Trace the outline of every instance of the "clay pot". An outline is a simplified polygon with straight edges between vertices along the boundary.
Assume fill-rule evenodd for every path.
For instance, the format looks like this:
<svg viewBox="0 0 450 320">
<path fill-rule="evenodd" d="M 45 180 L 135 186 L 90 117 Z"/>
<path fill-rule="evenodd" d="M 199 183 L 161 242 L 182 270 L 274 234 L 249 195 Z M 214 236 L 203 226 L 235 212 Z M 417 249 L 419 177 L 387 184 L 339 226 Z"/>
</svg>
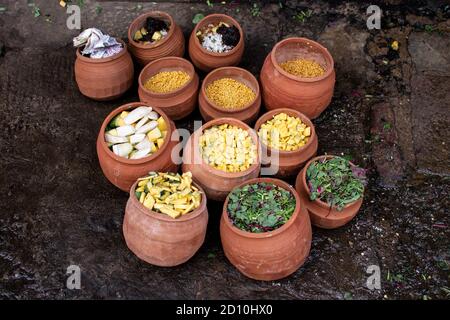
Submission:
<svg viewBox="0 0 450 320">
<path fill-rule="evenodd" d="M 185 40 L 182 31 L 169 14 L 159 11 L 150 11 L 138 16 L 131 24 L 128 29 L 128 45 L 130 51 L 138 63 L 143 66 L 152 61 L 159 59 L 159 58 L 171 56 L 182 57 L 185 51 Z M 168 23 L 170 27 L 167 36 L 159 41 L 154 42 L 150 44 L 145 44 L 138 42 L 133 39 L 135 32 L 144 26 L 147 17 L 153 17 L 164 21 Z"/>
<path fill-rule="evenodd" d="M 194 67 L 188 60 L 177 57 L 166 57 L 154 61 L 145 66 L 139 75 L 138 82 L 139 87 L 138 92 L 140 100 L 152 106 L 160 107 L 172 120 L 177 120 L 186 117 L 194 110 L 197 103 L 197 99 L 199 83 L 199 78 L 195 71 Z M 169 93 L 156 93 L 149 90 L 144 87 L 145 82 L 152 76 L 162 71 L 186 71 L 190 76 L 190 80 L 183 86 Z"/>
<path fill-rule="evenodd" d="M 304 206 L 294 188 L 285 182 L 277 179 L 267 178 L 259 178 L 249 180 L 236 187 L 241 187 L 248 184 L 258 183 L 263 182 L 272 183 L 289 191 L 296 197 L 296 208 L 291 218 L 282 226 L 274 231 L 261 233 L 253 233 L 242 230 L 234 226 L 228 216 L 227 209 L 229 199 L 227 198 L 224 204 L 220 225 L 220 232 L 222 245 L 226 256 L 231 263 L 241 272 L 248 277 L 258 280 L 267 280 L 265 281 L 277 280 L 288 276 L 297 270 L 305 261 L 309 254 L 312 237 L 312 231 L 310 219 Z"/>
<path fill-rule="evenodd" d="M 192 171 L 193 178 L 204 190 L 209 200 L 223 201 L 234 187 L 249 179 L 255 178 L 259 176 L 260 168 L 260 151 L 258 146 L 257 151 L 257 155 L 256 162 L 251 165 L 247 170 L 240 172 L 227 172 L 216 169 L 203 161 L 199 149 L 199 139 L 204 130 L 213 126 L 225 123 L 236 126 L 248 131 L 256 145 L 259 146 L 258 139 L 253 130 L 244 123 L 238 120 L 231 118 L 219 118 L 206 123 L 192 134 L 188 140 L 183 152 L 183 159 L 182 172 Z"/>
<path fill-rule="evenodd" d="M 178 218 L 174 219 L 167 215 L 150 210 L 142 205 L 135 195 L 136 182 L 131 188 L 130 195 L 126 207 L 123 225 L 123 232 L 126 243 L 129 249 L 139 258 L 151 264 L 166 267 L 179 265 L 190 259 L 198 250 L 204 242 L 207 227 L 208 217 L 208 213 L 206 204 L 207 200 L 203 192 L 201 203 L 199 207 L 191 212 Z M 200 186 L 193 184 L 197 187 L 202 191 Z"/>
<path fill-rule="evenodd" d="M 236 67 L 222 67 L 224 68 L 215 69 L 206 76 L 202 84 L 199 94 L 199 106 L 201 115 L 205 121 L 209 121 L 213 119 L 224 117 L 228 117 L 237 119 L 249 124 L 253 123 L 257 119 L 261 104 L 261 98 L 258 81 L 251 73 L 244 69 Z M 245 84 L 255 92 L 256 98 L 254 101 L 240 109 L 227 109 L 219 106 L 209 99 L 206 94 L 206 89 L 208 85 L 214 81 L 223 78 L 231 78 Z"/>
<path fill-rule="evenodd" d="M 286 178 L 298 174 L 299 171 L 310 158 L 316 155 L 318 146 L 318 138 L 313 124 L 305 115 L 295 110 L 286 108 L 283 108 L 270 111 L 262 115 L 257 121 L 255 125 L 255 131 L 258 132 L 262 124 L 271 119 L 276 115 L 280 113 L 285 113 L 290 116 L 296 117 L 301 119 L 303 123 L 304 123 L 311 128 L 311 135 L 307 143 L 303 146 L 293 151 L 286 151 L 270 148 L 261 141 L 262 157 L 262 162 L 263 166 L 267 166 L 271 165 L 270 157 L 278 158 L 278 170 L 275 176 L 282 178 Z M 276 162 L 271 164 L 276 165 Z"/>
<path fill-rule="evenodd" d="M 117 54 L 107 58 L 93 59 L 81 55 L 81 48 L 77 49 L 74 69 L 76 82 L 81 93 L 86 96 L 95 100 L 103 101 L 108 100 L 112 100 L 119 97 L 127 91 L 131 86 L 133 82 L 134 68 L 132 60 L 125 43 L 121 39 L 116 40 L 123 44 L 123 49 Z"/>
<path fill-rule="evenodd" d="M 268 110 L 279 108 L 291 108 L 301 112 L 311 119 L 317 118 L 330 103 L 333 93 L 335 80 L 334 61 L 327 49 L 316 42 L 305 38 L 288 38 L 276 44 L 272 50 L 266 58 L 261 71 L 260 78 L 262 89 L 262 94 L 264 102 Z M 288 60 L 298 59 L 303 58 L 316 61 L 325 68 L 325 72 L 322 76 L 313 78 L 301 78 L 288 73 L 281 68 L 279 64 Z"/>
<path fill-rule="evenodd" d="M 243 30 L 237 21 L 228 15 L 222 14 L 211 14 L 202 19 L 195 27 L 190 36 L 189 43 L 189 55 L 194 65 L 202 71 L 208 72 L 214 69 L 226 66 L 234 66 L 240 64 L 244 50 L 245 43 Z M 208 51 L 202 47 L 200 41 L 196 35 L 199 30 L 211 23 L 215 24 L 220 22 L 224 22 L 237 27 L 240 33 L 240 40 L 236 46 L 230 51 L 222 53 L 216 53 Z"/>
<path fill-rule="evenodd" d="M 144 104 L 140 102 L 136 102 L 126 104 L 112 111 L 106 118 L 101 126 L 97 140 L 97 154 L 101 168 L 106 178 L 117 187 L 124 191 L 129 192 L 130 188 L 138 178 L 144 176 L 151 171 L 176 172 L 179 166 L 173 162 L 171 155 L 172 151 L 179 141 L 179 137 L 174 124 L 161 109 L 154 107 L 152 108 L 163 117 L 166 123 L 170 124 L 166 138 L 160 149 L 152 155 L 139 159 L 128 159 L 118 156 L 111 151 L 106 144 L 104 135 L 106 127 L 113 118 L 124 110 L 131 110 Z"/>
<path fill-rule="evenodd" d="M 329 159 L 335 157 L 331 155 L 327 155 L 325 156 L 319 156 L 312 159 L 307 163 L 298 175 L 296 179 L 296 189 L 300 196 L 302 203 L 304 203 L 309 213 L 312 224 L 318 227 L 326 229 L 334 229 L 343 226 L 356 216 L 363 202 L 363 197 L 352 203 L 348 204 L 340 211 L 324 202 L 318 199 L 311 201 L 310 198 L 310 192 L 306 180 L 306 170 L 312 162 L 323 159 Z"/>
</svg>

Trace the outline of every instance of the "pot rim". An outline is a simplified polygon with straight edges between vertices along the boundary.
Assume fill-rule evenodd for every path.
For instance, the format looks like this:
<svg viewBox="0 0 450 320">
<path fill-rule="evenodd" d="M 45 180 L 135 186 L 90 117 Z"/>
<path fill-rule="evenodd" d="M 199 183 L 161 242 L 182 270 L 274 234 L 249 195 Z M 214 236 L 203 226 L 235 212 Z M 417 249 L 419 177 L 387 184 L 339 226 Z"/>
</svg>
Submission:
<svg viewBox="0 0 450 320">
<path fill-rule="evenodd" d="M 261 163 L 260 154 L 261 154 L 260 149 L 259 139 L 251 127 L 250 127 L 245 123 L 237 119 L 233 118 L 225 117 L 217 118 L 207 122 L 194 132 L 189 139 L 193 139 L 187 143 L 191 143 L 193 158 L 194 163 L 199 163 L 205 170 L 214 175 L 219 176 L 225 178 L 237 178 L 244 177 L 252 172 L 259 167 Z M 243 171 L 235 172 L 226 172 L 215 168 L 203 161 L 198 150 L 198 140 L 204 130 L 216 125 L 224 124 L 225 123 L 240 127 L 248 132 L 256 146 L 256 161 L 247 169 Z M 201 162 L 197 162 L 198 159 Z"/>
<path fill-rule="evenodd" d="M 261 178 L 255 178 L 245 181 L 233 188 L 227 196 L 224 203 L 223 207 L 222 216 L 226 225 L 235 233 L 243 237 L 257 239 L 271 238 L 285 231 L 292 225 L 299 214 L 301 210 L 300 196 L 293 186 L 284 181 L 280 179 L 264 177 L 265 178 L 259 177 Z M 290 192 L 294 195 L 296 202 L 294 212 L 288 221 L 280 227 L 272 231 L 265 232 L 259 233 L 253 233 L 246 231 L 240 229 L 233 224 L 232 223 L 228 215 L 227 207 L 229 200 L 229 196 L 235 189 L 240 188 L 246 185 L 257 183 L 262 183 L 260 182 L 272 183 Z"/>
<path fill-rule="evenodd" d="M 317 82 L 322 80 L 328 77 L 334 70 L 334 60 L 328 49 L 323 46 L 317 42 L 303 37 L 291 37 L 283 40 L 279 42 L 275 45 L 270 53 L 270 57 L 271 61 L 275 68 L 278 72 L 292 80 L 299 82 Z M 322 55 L 330 61 L 330 67 L 327 68 L 324 74 L 318 77 L 309 78 L 299 77 L 291 74 L 283 70 L 278 63 L 276 57 L 276 51 L 285 44 L 290 42 L 305 43 L 305 42 L 312 45 L 320 50 Z"/>
<path fill-rule="evenodd" d="M 119 58 L 126 54 L 128 50 L 126 43 L 121 39 L 116 37 L 115 39 L 120 43 L 122 44 L 122 50 L 118 53 L 112 56 L 105 58 L 94 59 L 89 57 L 83 56 L 81 53 L 81 48 L 83 47 L 78 47 L 76 51 L 77 60 L 78 58 L 82 61 L 90 63 L 97 63 L 95 64 L 109 62 Z"/>
<path fill-rule="evenodd" d="M 154 153 L 149 156 L 144 157 L 140 159 L 128 159 L 117 155 L 112 152 L 108 147 L 104 138 L 105 131 L 108 124 L 115 116 L 124 111 L 135 108 L 141 106 L 150 106 L 144 102 L 132 102 L 120 106 L 109 113 L 107 117 L 104 120 L 100 129 L 99 136 L 100 142 L 103 149 L 108 156 L 122 163 L 134 165 L 142 164 L 153 160 L 159 156 L 166 149 L 169 144 L 171 140 L 172 129 L 168 130 L 167 136 L 164 140 L 163 145 Z M 152 110 L 156 111 L 159 115 L 163 117 L 165 121 L 169 128 L 171 128 L 171 122 L 167 115 L 159 108 L 155 107 L 152 107 Z"/>
<path fill-rule="evenodd" d="M 306 182 L 306 173 L 309 166 L 314 162 L 325 158 L 327 160 L 332 158 L 339 157 L 340 156 L 330 155 L 323 155 L 312 158 L 308 161 L 304 167 L 304 168 L 299 174 L 301 177 L 301 182 L 307 194 L 307 197 L 310 202 L 315 202 L 322 207 L 325 208 L 330 209 L 328 208 L 334 209 L 337 207 L 333 206 L 332 206 L 325 202 L 319 199 L 311 200 L 310 199 L 310 192 Z M 345 209 L 349 207 L 354 205 L 356 202 L 361 201 L 363 197 L 360 198 L 352 202 L 345 205 L 343 209 Z M 349 160 L 350 165 L 356 166 L 350 161 Z"/>
<path fill-rule="evenodd" d="M 169 56 L 170 57 L 165 57 L 157 59 L 148 63 L 141 71 L 138 78 L 138 87 L 142 90 L 147 94 L 156 98 L 165 98 L 169 97 L 174 96 L 180 93 L 190 86 L 197 76 L 194 66 L 191 62 L 181 57 Z M 179 61 L 187 66 L 192 75 L 188 81 L 182 86 L 172 91 L 165 93 L 157 93 L 149 90 L 144 86 L 143 81 L 143 75 L 145 70 L 158 63 L 162 61 L 167 61 L 165 60 Z"/>
<path fill-rule="evenodd" d="M 311 135 L 307 143 L 303 146 L 295 150 L 289 151 L 276 149 L 268 146 L 260 139 L 261 145 L 271 152 L 278 153 L 281 155 L 294 155 L 302 152 L 308 148 L 313 142 L 314 138 L 316 134 L 315 128 L 312 122 L 307 116 L 300 112 L 294 109 L 286 108 L 281 108 L 277 109 L 274 109 L 265 113 L 259 117 L 255 124 L 254 130 L 258 135 L 258 130 L 260 129 L 261 125 L 272 118 L 276 115 L 283 112 L 289 115 L 294 114 L 299 118 L 311 128 Z M 267 119 L 263 121 L 263 117 L 267 117 Z"/>
<path fill-rule="evenodd" d="M 198 48 L 203 52 L 209 55 L 216 57 L 222 57 L 230 55 L 237 51 L 238 47 L 242 47 L 244 40 L 244 35 L 243 30 L 239 23 L 232 17 L 228 15 L 219 13 L 215 13 L 206 16 L 197 23 L 192 32 L 192 34 L 195 38 L 194 45 Z M 220 53 L 211 52 L 202 47 L 196 34 L 199 30 L 201 25 L 203 28 L 203 25 L 207 19 L 215 18 L 224 17 L 232 21 L 232 24 L 238 28 L 240 35 L 240 39 L 237 45 L 232 49 L 226 52 Z"/>
<path fill-rule="evenodd" d="M 176 26 L 174 20 L 171 15 L 163 11 L 156 10 L 152 10 L 144 13 L 135 18 L 131 23 L 128 28 L 127 37 L 128 35 L 129 44 L 133 46 L 137 47 L 141 49 L 152 49 L 160 46 L 164 44 L 174 34 Z M 158 15 L 163 16 L 169 20 L 170 25 L 168 33 L 166 37 L 160 40 L 150 44 L 143 44 L 134 40 L 132 33 L 132 29 L 137 25 L 138 21 L 144 18 L 157 16 Z"/>
<path fill-rule="evenodd" d="M 207 198 L 205 193 L 203 189 L 193 179 L 192 183 L 195 187 L 199 189 L 201 193 L 201 202 L 199 207 L 188 213 L 178 218 L 172 218 L 168 215 L 151 210 L 147 208 L 141 203 L 139 201 L 135 195 L 135 191 L 138 181 L 136 180 L 130 189 L 130 198 L 133 204 L 134 204 L 146 214 L 156 219 L 161 220 L 167 222 L 175 222 L 175 223 L 188 221 L 194 219 L 204 212 L 207 208 Z"/>
<path fill-rule="evenodd" d="M 226 66 L 224 67 L 217 68 L 208 73 L 202 82 L 201 89 L 201 93 L 204 97 L 210 106 L 218 111 L 232 115 L 233 114 L 245 111 L 251 108 L 260 95 L 259 82 L 253 74 L 247 70 L 239 67 L 231 66 Z M 255 82 L 256 86 L 255 95 L 256 93 L 256 98 L 243 107 L 238 109 L 228 109 L 221 107 L 215 103 L 211 100 L 209 98 L 206 93 L 206 84 L 211 77 L 216 73 L 222 70 L 238 71 L 242 71 L 250 76 L 251 80 Z"/>
</svg>

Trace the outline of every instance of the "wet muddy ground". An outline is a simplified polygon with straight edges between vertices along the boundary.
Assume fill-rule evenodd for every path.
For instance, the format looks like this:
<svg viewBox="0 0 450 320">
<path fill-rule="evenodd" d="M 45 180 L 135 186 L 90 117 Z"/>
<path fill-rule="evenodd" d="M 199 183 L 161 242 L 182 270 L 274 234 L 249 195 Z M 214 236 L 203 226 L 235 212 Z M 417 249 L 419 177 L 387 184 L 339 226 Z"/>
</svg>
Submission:
<svg viewBox="0 0 450 320">
<path fill-rule="evenodd" d="M 213 7 L 203 2 L 176 1 L 159 3 L 139 3 L 127 1 L 84 1 L 82 8 L 82 28 L 96 26 L 111 34 L 126 38 L 127 25 L 144 10 L 157 9 L 171 13 L 188 36 L 193 27 L 192 18 L 197 13 L 225 12 L 235 17 L 246 31 L 246 51 L 241 66 L 258 75 L 264 58 L 276 42 L 288 36 L 303 36 L 322 42 L 334 56 L 337 75 L 335 94 L 330 107 L 314 122 L 319 138 L 319 153 L 344 154 L 358 164 L 370 169 L 370 181 L 360 214 L 345 227 L 330 231 L 314 228 L 311 254 L 304 266 L 291 276 L 281 281 L 259 282 L 244 278 L 226 259 L 221 248 L 218 224 L 222 204 L 210 202 L 209 207 L 210 219 L 206 242 L 192 260 L 176 268 L 160 268 L 140 262 L 126 247 L 121 229 L 127 195 L 114 187 L 104 178 L 97 161 L 95 140 L 104 117 L 114 108 L 124 103 L 138 100 L 136 85 L 120 100 L 102 103 L 91 101 L 78 92 L 73 75 L 75 52 L 70 41 L 79 31 L 66 29 L 66 14 L 56 1 L 34 1 L 41 15 L 34 17 L 35 9 L 24 0 L 0 2 L 0 189 L 0 299 L 38 298 L 116 298 L 181 299 L 242 298 L 263 299 L 448 299 L 450 295 L 450 226 L 449 209 L 450 164 L 449 156 L 450 8 L 447 1 L 404 1 L 400 0 L 363 2 L 307 1 L 258 2 L 247 4 L 213 1 Z M 383 10 L 381 30 L 367 30 L 367 6 L 377 3 Z M 66 268 L 72 264 L 79 265 L 82 273 L 80 290 L 67 290 L 66 285 Z M 367 269 L 371 264 L 381 267 L 381 290 L 370 290 L 366 287 Z M 200 119 L 198 112 L 176 125 L 191 128 L 192 119 Z M 398 51 L 391 48 L 392 41 L 399 41 Z"/>
</svg>

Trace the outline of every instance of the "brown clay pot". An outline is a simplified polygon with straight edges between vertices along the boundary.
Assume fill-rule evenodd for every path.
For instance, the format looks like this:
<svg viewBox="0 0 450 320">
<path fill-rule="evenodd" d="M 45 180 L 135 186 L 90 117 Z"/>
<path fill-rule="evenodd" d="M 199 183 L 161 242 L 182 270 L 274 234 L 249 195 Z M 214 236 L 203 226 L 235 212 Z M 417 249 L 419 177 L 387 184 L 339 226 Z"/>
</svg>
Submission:
<svg viewBox="0 0 450 320">
<path fill-rule="evenodd" d="M 121 39 L 116 40 L 123 44 L 123 49 L 117 54 L 107 58 L 97 59 L 93 59 L 81 55 L 81 47 L 76 50 L 76 57 L 74 70 L 75 74 L 75 79 L 79 89 L 82 94 L 92 99 L 101 101 L 112 100 L 119 97 L 127 91 L 131 86 L 133 82 L 134 68 L 132 60 L 125 43 Z"/>
<path fill-rule="evenodd" d="M 298 175 L 296 179 L 296 189 L 299 194 L 301 200 L 305 205 L 309 213 L 312 224 L 318 227 L 326 229 L 334 229 L 343 226 L 356 216 L 363 202 L 363 198 L 360 199 L 352 203 L 348 204 L 340 211 L 324 202 L 318 199 L 311 201 L 310 198 L 310 192 L 306 180 L 306 170 L 312 162 L 323 159 L 329 159 L 335 156 L 330 155 L 326 155 L 324 156 L 319 156 L 312 159 L 307 163 Z"/>
<path fill-rule="evenodd" d="M 131 24 L 128 29 L 128 45 L 130 51 L 138 63 L 143 66 L 152 61 L 159 59 L 159 58 L 171 56 L 182 57 L 185 51 L 185 40 L 181 28 L 177 25 L 169 14 L 159 11 L 150 11 L 138 16 Z M 137 42 L 133 38 L 136 31 L 144 26 L 147 17 L 157 18 L 169 23 L 170 28 L 166 37 L 165 38 L 151 44 L 145 44 Z"/>
<path fill-rule="evenodd" d="M 183 160 L 182 171 L 185 172 L 189 171 L 192 172 L 193 178 L 205 191 L 208 199 L 219 201 L 223 201 L 234 187 L 249 179 L 255 178 L 259 176 L 260 168 L 260 157 L 259 142 L 257 137 L 253 130 L 241 121 L 231 118 L 220 118 L 208 122 L 193 133 L 188 140 L 183 152 Z M 257 161 L 246 170 L 241 172 L 226 172 L 216 169 L 203 161 L 199 149 L 199 138 L 205 129 L 209 128 L 215 125 L 225 124 L 224 123 L 230 124 L 241 128 L 247 130 L 257 146 Z"/>
<path fill-rule="evenodd" d="M 231 263 L 241 272 L 248 277 L 258 280 L 267 280 L 265 281 L 277 280 L 288 276 L 297 270 L 305 261 L 309 254 L 312 237 L 312 231 L 310 219 L 304 206 L 294 188 L 285 182 L 277 179 L 267 178 L 258 178 L 247 181 L 236 187 L 241 187 L 248 184 L 263 182 L 272 183 L 289 191 L 296 197 L 296 207 L 292 216 L 288 222 L 274 231 L 261 233 L 253 233 L 242 230 L 234 226 L 228 216 L 227 209 L 229 199 L 227 198 L 224 204 L 220 225 L 220 232 L 222 245 L 226 256 Z"/>
<path fill-rule="evenodd" d="M 229 117 L 237 119 L 249 124 L 253 123 L 256 119 L 260 110 L 261 102 L 261 98 L 258 81 L 251 73 L 244 69 L 236 67 L 222 67 L 224 68 L 219 68 L 212 71 L 206 76 L 202 84 L 199 94 L 199 106 L 201 115 L 205 121 L 209 121 L 213 119 L 224 117 Z M 240 109 L 232 110 L 234 109 L 226 109 L 219 106 L 209 99 L 206 94 L 206 89 L 208 85 L 214 81 L 223 78 L 231 78 L 245 84 L 253 90 L 256 94 L 256 98 L 254 101 Z"/>
<path fill-rule="evenodd" d="M 202 19 L 195 27 L 190 36 L 189 43 L 189 55 L 194 65 L 202 71 L 208 72 L 214 69 L 226 66 L 234 66 L 240 64 L 244 50 L 245 42 L 243 30 L 237 21 L 228 15 L 222 14 L 211 14 Z M 232 50 L 222 53 L 218 53 L 210 52 L 203 48 L 196 34 L 201 29 L 211 23 L 218 23 L 220 22 L 224 22 L 237 27 L 240 33 L 240 41 Z"/>
<path fill-rule="evenodd" d="M 293 151 L 286 151 L 270 148 L 261 141 L 262 156 L 262 162 L 263 166 L 267 166 L 271 165 L 271 157 L 278 158 L 278 172 L 274 175 L 281 178 L 286 178 L 298 174 L 299 171 L 310 158 L 316 155 L 318 146 L 318 138 L 313 124 L 305 115 L 295 110 L 287 108 L 283 108 L 270 111 L 262 115 L 257 121 L 255 125 L 255 131 L 258 132 L 262 124 L 271 119 L 276 115 L 280 113 L 285 113 L 290 116 L 300 118 L 305 124 L 311 128 L 311 134 L 310 138 L 306 144 L 298 149 Z"/>
<path fill-rule="evenodd" d="M 128 159 L 118 156 L 111 151 L 106 144 L 104 135 L 106 127 L 111 120 L 118 114 L 125 110 L 130 110 L 145 104 L 139 102 L 135 102 L 126 104 L 112 111 L 106 118 L 101 126 L 97 140 L 97 154 L 101 168 L 106 178 L 117 187 L 124 191 L 129 192 L 132 185 L 138 178 L 144 176 L 151 171 L 176 172 L 179 166 L 173 162 L 171 155 L 173 149 L 179 142 L 179 137 L 174 124 L 161 109 L 154 107 L 152 108 L 163 117 L 166 123 L 170 124 L 166 138 L 160 149 L 155 153 L 147 157 L 139 159 Z M 172 139 L 168 138 L 172 136 Z"/>
<path fill-rule="evenodd" d="M 327 49 L 316 42 L 305 38 L 288 38 L 276 44 L 272 50 L 266 58 L 261 71 L 260 78 L 262 89 L 263 100 L 268 110 L 279 108 L 291 108 L 301 112 L 311 119 L 317 118 L 331 102 L 333 94 L 335 80 L 334 61 Z M 288 73 L 281 68 L 279 63 L 298 58 L 303 58 L 313 60 L 325 67 L 325 72 L 322 76 L 313 78 L 301 78 Z"/>
<path fill-rule="evenodd" d="M 126 206 L 123 227 L 123 232 L 126 243 L 129 249 L 139 258 L 151 264 L 166 267 L 179 265 L 190 259 L 198 250 L 204 242 L 207 227 L 208 217 L 208 213 L 206 204 L 207 200 L 203 193 L 201 203 L 199 207 L 193 211 L 176 219 L 174 219 L 166 215 L 150 210 L 142 205 L 135 196 L 136 183 L 131 187 L 130 196 Z M 202 192 L 201 187 L 197 186 Z"/>
<path fill-rule="evenodd" d="M 197 103 L 197 99 L 199 83 L 199 78 L 195 71 L 194 67 L 188 60 L 177 57 L 166 57 L 151 62 L 144 67 L 139 76 L 138 81 L 138 92 L 140 100 L 152 106 L 160 107 L 172 120 L 177 120 L 186 117 L 194 110 Z M 190 76 L 190 80 L 183 86 L 169 93 L 156 93 L 149 90 L 144 87 L 145 82 L 152 76 L 162 71 L 177 71 L 179 70 L 187 72 Z"/>
</svg>

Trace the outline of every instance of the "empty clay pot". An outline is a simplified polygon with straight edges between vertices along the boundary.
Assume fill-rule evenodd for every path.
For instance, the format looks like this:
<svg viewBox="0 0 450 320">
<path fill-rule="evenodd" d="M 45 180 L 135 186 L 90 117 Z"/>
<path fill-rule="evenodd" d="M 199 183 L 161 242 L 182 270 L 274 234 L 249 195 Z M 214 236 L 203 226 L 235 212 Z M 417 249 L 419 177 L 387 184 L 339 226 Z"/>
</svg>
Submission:
<svg viewBox="0 0 450 320">
<path fill-rule="evenodd" d="M 238 65 L 241 60 L 244 50 L 245 42 L 243 30 L 237 21 L 228 15 L 222 14 L 211 14 L 202 19 L 195 27 L 190 36 L 189 43 L 189 55 L 194 65 L 202 71 L 208 72 L 214 69 L 226 66 L 233 66 Z M 216 53 L 208 51 L 203 48 L 196 34 L 201 29 L 211 23 L 215 24 L 220 22 L 224 22 L 237 27 L 240 33 L 240 40 L 236 46 L 230 51 L 222 53 Z"/>
<path fill-rule="evenodd" d="M 134 66 L 126 45 L 121 39 L 116 40 L 123 44 L 123 49 L 115 55 L 107 58 L 94 59 L 81 55 L 81 48 L 77 49 L 74 69 L 76 82 L 81 93 L 90 98 L 101 101 L 110 100 L 117 98 L 126 92 L 132 85 L 134 73 Z"/>
<path fill-rule="evenodd" d="M 129 192 L 132 185 L 138 178 L 144 176 L 151 171 L 160 171 L 165 172 L 167 171 L 176 172 L 179 166 L 173 162 L 171 155 L 172 151 L 179 141 L 179 137 L 174 124 L 161 109 L 154 107 L 153 109 L 165 119 L 166 123 L 170 124 L 166 138 L 160 149 L 152 155 L 139 159 L 129 159 L 118 156 L 111 151 L 106 144 L 104 135 L 106 127 L 113 118 L 124 110 L 131 110 L 139 106 L 146 105 L 140 102 L 136 102 L 126 104 L 112 111 L 103 122 L 97 140 L 97 154 L 101 168 L 106 178 L 117 187 L 124 191 Z"/>
<path fill-rule="evenodd" d="M 312 224 L 318 227 L 326 229 L 334 229 L 343 226 L 356 216 L 363 202 L 363 198 L 347 205 L 340 211 L 324 202 L 318 199 L 311 201 L 310 198 L 310 192 L 306 180 L 306 170 L 312 162 L 323 159 L 329 159 L 335 156 L 327 155 L 325 156 L 319 156 L 312 159 L 307 163 L 298 175 L 296 181 L 296 189 L 300 196 L 301 201 L 305 204 L 309 213 Z"/>
<path fill-rule="evenodd" d="M 305 38 L 288 38 L 276 44 L 272 50 L 266 58 L 261 71 L 260 78 L 262 89 L 263 100 L 268 110 L 279 108 L 291 108 L 301 112 L 311 119 L 318 117 L 330 103 L 333 93 L 335 80 L 334 61 L 327 49 L 316 42 Z M 307 59 L 315 61 L 325 68 L 325 72 L 321 77 L 307 78 L 303 78 L 290 74 L 282 69 L 279 64 L 288 60 L 294 60 L 301 58 Z"/>
<path fill-rule="evenodd" d="M 249 179 L 258 177 L 260 170 L 260 151 L 258 146 L 257 151 L 257 157 L 256 162 L 251 165 L 247 170 L 240 172 L 227 172 L 216 169 L 203 161 L 199 147 L 199 139 L 204 130 L 213 126 L 227 123 L 239 127 L 248 131 L 255 144 L 259 146 L 258 138 L 252 129 L 242 122 L 232 118 L 219 118 L 206 123 L 192 134 L 188 140 L 183 152 L 183 159 L 182 172 L 192 171 L 193 178 L 204 190 L 209 200 L 223 201 L 234 187 Z"/>
<path fill-rule="evenodd" d="M 164 267 L 175 266 L 183 263 L 190 259 L 198 250 L 204 242 L 207 227 L 208 217 L 208 213 L 206 204 L 207 200 L 203 193 L 201 203 L 199 207 L 191 212 L 178 218 L 174 219 L 167 215 L 150 210 L 141 204 L 135 195 L 135 188 L 137 183 L 134 183 L 131 189 L 125 212 L 123 227 L 123 232 L 126 243 L 129 249 L 137 256 L 141 259 L 151 264 Z M 198 188 L 202 191 L 200 186 L 193 184 Z"/>
<path fill-rule="evenodd" d="M 140 100 L 152 106 L 160 107 L 172 120 L 177 120 L 186 117 L 194 110 L 197 103 L 197 99 L 199 83 L 199 78 L 193 66 L 188 60 L 177 57 L 166 57 L 151 62 L 144 67 L 139 76 L 138 81 L 139 88 L 138 91 Z M 158 93 L 150 91 L 144 87 L 145 82 L 152 76 L 163 71 L 186 71 L 190 76 L 190 80 L 183 86 L 171 92 L 165 93 Z"/>
<path fill-rule="evenodd" d="M 228 216 L 227 209 L 229 199 L 227 198 L 224 204 L 220 225 L 220 232 L 222 245 L 226 256 L 231 263 L 241 272 L 248 277 L 258 280 L 264 280 L 268 281 L 281 279 L 295 272 L 305 261 L 309 254 L 312 237 L 312 233 L 310 219 L 304 206 L 294 188 L 285 182 L 277 179 L 267 178 L 259 178 L 249 180 L 236 187 L 241 187 L 248 184 L 258 183 L 263 182 L 272 183 L 289 191 L 296 197 L 296 207 L 294 212 L 290 219 L 282 226 L 274 231 L 261 233 L 253 233 L 242 230 L 234 226 Z"/>
<path fill-rule="evenodd" d="M 258 81 L 251 73 L 244 69 L 236 67 L 222 67 L 224 68 L 219 68 L 212 71 L 206 76 L 202 84 L 199 94 L 199 106 L 201 115 L 205 121 L 209 121 L 213 119 L 224 117 L 228 117 L 237 119 L 249 124 L 253 123 L 257 119 L 261 104 L 261 98 Z M 231 78 L 240 82 L 251 88 L 256 93 L 256 98 L 254 101 L 240 109 L 227 109 L 219 106 L 209 99 L 206 94 L 206 89 L 208 85 L 214 81 L 223 78 Z"/>
<path fill-rule="evenodd" d="M 278 158 L 278 169 L 276 175 L 277 177 L 284 178 L 296 175 L 306 162 L 312 157 L 316 155 L 318 146 L 318 138 L 313 124 L 305 115 L 295 110 L 287 108 L 283 108 L 270 111 L 262 115 L 257 121 L 255 125 L 255 131 L 258 132 L 262 124 L 271 119 L 276 115 L 280 113 L 285 113 L 290 116 L 296 117 L 301 119 L 303 123 L 304 123 L 311 128 L 311 135 L 307 143 L 303 146 L 293 151 L 286 151 L 270 148 L 261 141 L 262 156 L 262 162 L 263 166 L 276 165 Z M 272 157 L 274 160 L 271 161 Z"/>
<path fill-rule="evenodd" d="M 135 58 L 138 63 L 143 66 L 150 62 L 163 57 L 173 56 L 182 57 L 185 51 L 185 41 L 184 36 L 180 28 L 169 14 L 159 11 L 150 11 L 138 16 L 131 24 L 128 29 L 129 50 Z M 150 44 L 144 44 L 136 41 L 133 39 L 135 32 L 144 26 L 147 17 L 153 17 L 164 21 L 169 24 L 169 30 L 167 36 L 159 41 L 154 42 Z"/>
</svg>

